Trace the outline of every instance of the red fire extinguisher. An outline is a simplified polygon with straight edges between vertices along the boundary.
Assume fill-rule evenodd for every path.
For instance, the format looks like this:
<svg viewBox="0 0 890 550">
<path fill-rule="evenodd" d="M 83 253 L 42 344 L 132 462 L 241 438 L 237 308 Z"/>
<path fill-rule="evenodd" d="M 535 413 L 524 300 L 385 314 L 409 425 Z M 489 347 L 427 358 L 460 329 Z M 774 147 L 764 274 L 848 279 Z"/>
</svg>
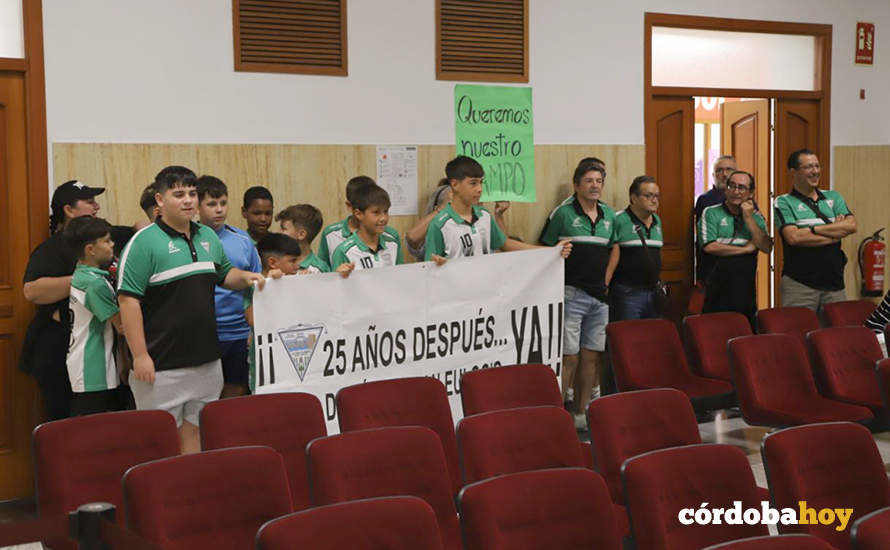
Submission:
<svg viewBox="0 0 890 550">
<path fill-rule="evenodd" d="M 883 292 L 883 286 L 885 255 L 885 247 L 884 238 L 880 235 L 885 229 L 881 228 L 861 242 L 858 251 L 858 256 L 862 287 L 861 295 L 866 296 L 881 296 Z"/>
</svg>

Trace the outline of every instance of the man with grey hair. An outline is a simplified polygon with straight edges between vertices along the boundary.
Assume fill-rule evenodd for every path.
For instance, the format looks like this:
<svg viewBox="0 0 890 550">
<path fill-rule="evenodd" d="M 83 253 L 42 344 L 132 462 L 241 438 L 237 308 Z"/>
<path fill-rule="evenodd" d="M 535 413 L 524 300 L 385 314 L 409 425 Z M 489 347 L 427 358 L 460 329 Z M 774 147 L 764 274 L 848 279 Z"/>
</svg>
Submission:
<svg viewBox="0 0 890 550">
<path fill-rule="evenodd" d="M 727 180 L 730 174 L 737 170 L 736 160 L 730 155 L 724 155 L 717 158 L 713 167 L 713 176 L 714 186 L 709 190 L 698 197 L 695 204 L 695 226 L 698 227 L 703 211 L 708 207 L 721 204 L 725 201 Z M 713 259 L 701 253 L 701 244 L 697 242 L 696 251 L 696 281 L 704 282 L 713 269 Z"/>
</svg>

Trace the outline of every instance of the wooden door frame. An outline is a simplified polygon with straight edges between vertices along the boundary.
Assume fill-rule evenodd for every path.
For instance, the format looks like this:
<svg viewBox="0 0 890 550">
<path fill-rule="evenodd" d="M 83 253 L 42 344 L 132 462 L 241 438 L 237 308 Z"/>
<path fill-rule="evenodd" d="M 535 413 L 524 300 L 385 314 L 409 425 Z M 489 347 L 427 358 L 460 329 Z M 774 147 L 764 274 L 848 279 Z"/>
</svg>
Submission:
<svg viewBox="0 0 890 550">
<path fill-rule="evenodd" d="M 653 111 L 653 100 L 658 97 L 700 96 L 709 97 L 748 97 L 774 99 L 812 100 L 819 103 L 820 130 L 818 154 L 823 167 L 822 176 L 823 186 L 831 188 L 831 157 L 830 134 L 832 25 L 708 17 L 646 12 L 644 16 L 644 128 L 648 128 Z M 748 32 L 770 34 L 788 34 L 812 36 L 816 37 L 815 68 L 815 91 L 659 86 L 652 86 L 652 27 L 667 27 L 706 30 Z M 645 132 L 644 139 L 647 171 L 655 165 L 656 149 L 648 144 L 649 133 Z M 770 151 L 775 173 L 785 169 L 785 159 L 780 159 Z M 694 181 L 694 175 L 692 170 L 683 178 L 690 183 Z M 774 297 L 779 295 L 776 287 Z M 690 264 L 690 272 L 695 268 Z"/>
<path fill-rule="evenodd" d="M 43 36 L 42 11 L 42 0 L 22 0 L 25 48 L 25 59 L 4 58 L 0 57 L 0 72 L 23 74 L 25 82 L 28 171 L 27 183 L 29 202 L 29 248 L 33 250 L 36 246 L 48 237 L 49 203 L 48 158 Z"/>
</svg>

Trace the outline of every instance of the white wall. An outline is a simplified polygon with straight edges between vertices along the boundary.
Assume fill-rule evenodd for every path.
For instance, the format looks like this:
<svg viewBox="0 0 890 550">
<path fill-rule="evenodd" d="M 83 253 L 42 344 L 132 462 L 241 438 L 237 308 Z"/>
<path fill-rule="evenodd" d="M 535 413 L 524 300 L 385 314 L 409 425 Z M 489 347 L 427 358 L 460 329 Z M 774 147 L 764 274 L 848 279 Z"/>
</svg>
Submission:
<svg viewBox="0 0 890 550">
<path fill-rule="evenodd" d="M 435 81 L 434 0 L 350 0 L 348 6 L 349 77 L 335 77 L 238 73 L 233 71 L 231 0 L 43 0 L 49 142 L 287 143 L 390 143 L 453 144 L 452 82 Z M 832 145 L 890 144 L 890 4 L 885 0 L 751 0 L 733 3 L 691 0 L 569 0 L 530 0 L 530 84 L 534 89 L 536 142 L 544 144 L 643 144 L 643 15 L 645 11 L 833 24 L 832 95 Z M 874 67 L 853 65 L 855 21 L 875 22 L 877 31 Z M 866 88 L 868 100 L 858 100 L 859 88 Z"/>
</svg>

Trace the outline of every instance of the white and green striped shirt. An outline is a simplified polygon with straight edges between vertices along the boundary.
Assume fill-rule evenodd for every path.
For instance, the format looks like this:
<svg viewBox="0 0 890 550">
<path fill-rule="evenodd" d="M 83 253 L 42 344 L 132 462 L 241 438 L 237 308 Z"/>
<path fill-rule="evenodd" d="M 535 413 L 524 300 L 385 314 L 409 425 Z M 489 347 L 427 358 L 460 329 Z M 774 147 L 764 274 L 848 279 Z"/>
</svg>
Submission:
<svg viewBox="0 0 890 550">
<path fill-rule="evenodd" d="M 107 278 L 108 273 L 95 267 L 78 264 L 73 275 L 70 291 L 69 304 L 71 324 L 71 335 L 67 358 L 67 367 L 72 391 L 81 393 L 108 390 L 118 387 L 119 381 L 114 355 L 114 328 L 108 320 L 119 312 L 114 290 Z"/>
</svg>

